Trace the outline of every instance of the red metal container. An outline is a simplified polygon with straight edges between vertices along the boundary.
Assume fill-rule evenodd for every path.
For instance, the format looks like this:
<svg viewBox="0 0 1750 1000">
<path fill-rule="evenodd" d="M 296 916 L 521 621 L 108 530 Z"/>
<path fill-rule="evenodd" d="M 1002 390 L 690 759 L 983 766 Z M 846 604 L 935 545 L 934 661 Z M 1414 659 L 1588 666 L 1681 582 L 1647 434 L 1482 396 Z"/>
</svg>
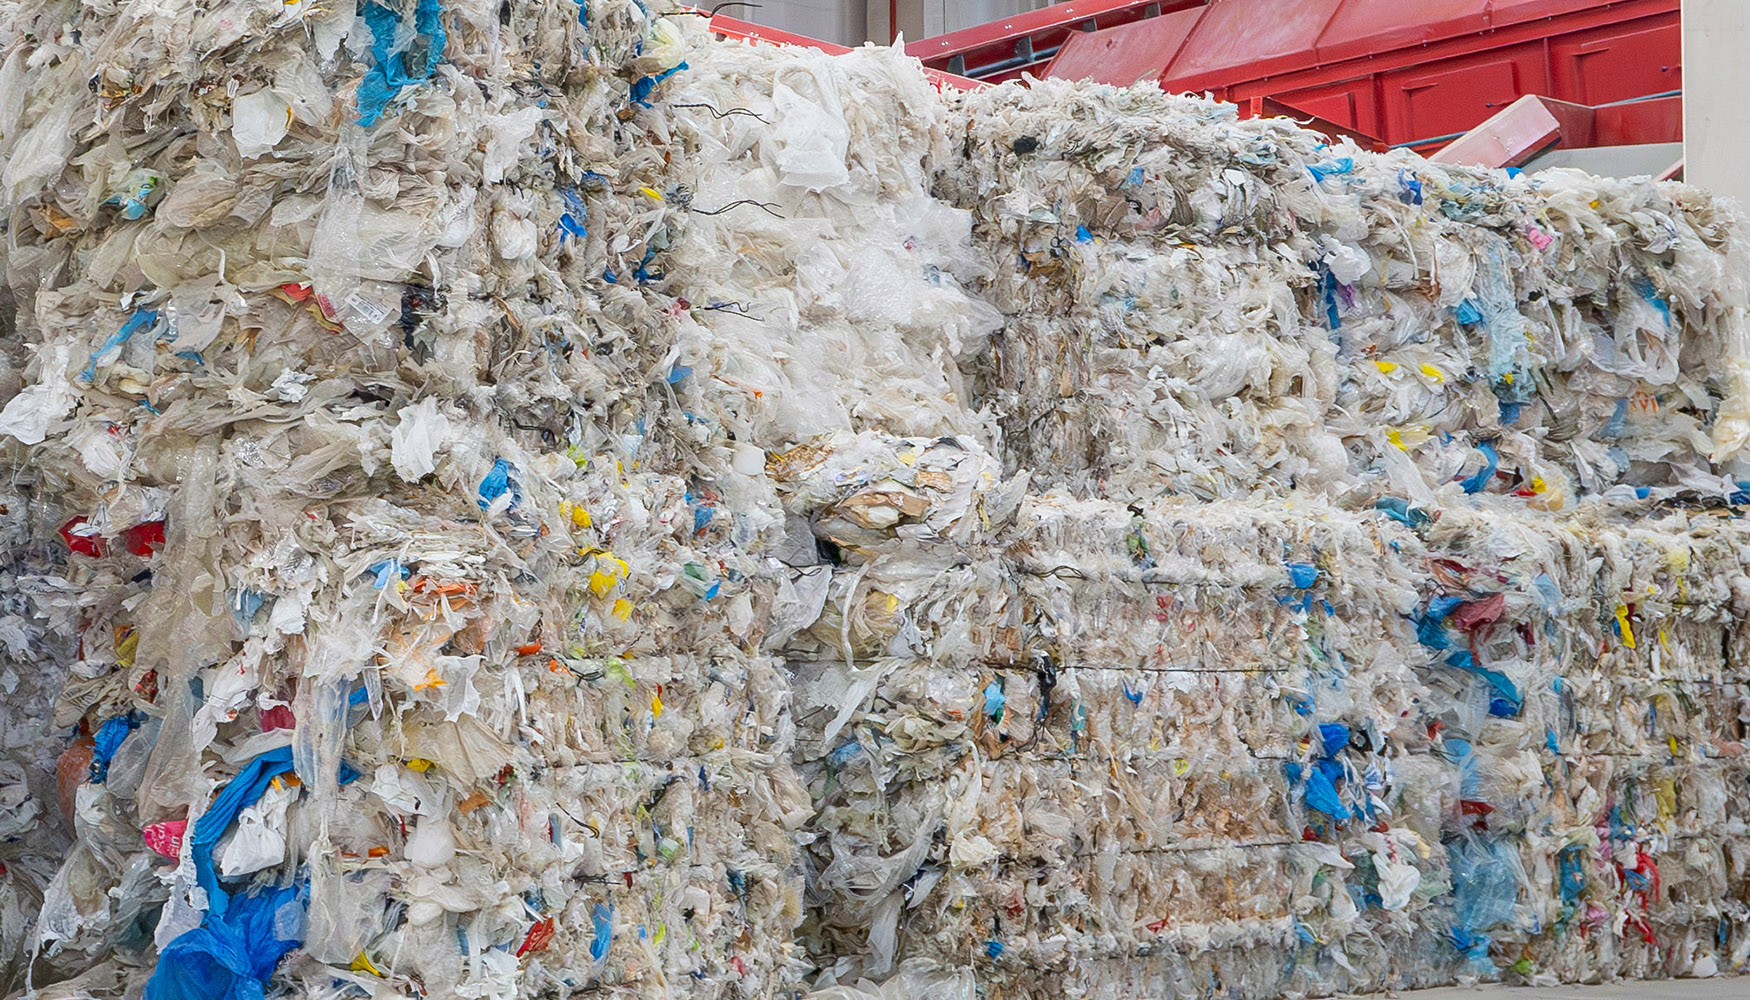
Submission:
<svg viewBox="0 0 1750 1000">
<path fill-rule="evenodd" d="M 1336 124 L 1395 143 L 1431 150 L 1481 123 L 1528 93 L 1589 107 L 1647 100 L 1649 108 L 1603 116 L 1616 123 L 1610 135 L 1627 143 L 1667 141 L 1680 124 L 1680 104 L 1664 100 L 1681 92 L 1680 0 L 1254 0 L 1213 0 L 1205 5 L 1067 38 L 1044 74 L 1122 84 L 1152 78 L 1169 91 L 1207 92 L 1235 102 L 1268 97 Z"/>
</svg>

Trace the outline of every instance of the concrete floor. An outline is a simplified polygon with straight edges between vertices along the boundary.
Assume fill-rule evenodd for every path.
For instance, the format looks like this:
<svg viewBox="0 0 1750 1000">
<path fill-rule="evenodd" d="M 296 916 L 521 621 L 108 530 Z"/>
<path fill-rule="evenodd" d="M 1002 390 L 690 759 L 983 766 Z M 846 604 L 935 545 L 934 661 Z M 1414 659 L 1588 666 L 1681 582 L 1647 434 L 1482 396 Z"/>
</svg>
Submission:
<svg viewBox="0 0 1750 1000">
<path fill-rule="evenodd" d="M 1495 986 L 1471 988 L 1457 987 L 1420 991 L 1407 991 L 1394 995 L 1404 1000 L 1750 1000 L 1750 976 L 1746 977 L 1630 982 L 1599 986 L 1529 987 L 1522 988 Z M 1378 1000 L 1389 995 L 1379 995 L 1368 1000 Z"/>
</svg>

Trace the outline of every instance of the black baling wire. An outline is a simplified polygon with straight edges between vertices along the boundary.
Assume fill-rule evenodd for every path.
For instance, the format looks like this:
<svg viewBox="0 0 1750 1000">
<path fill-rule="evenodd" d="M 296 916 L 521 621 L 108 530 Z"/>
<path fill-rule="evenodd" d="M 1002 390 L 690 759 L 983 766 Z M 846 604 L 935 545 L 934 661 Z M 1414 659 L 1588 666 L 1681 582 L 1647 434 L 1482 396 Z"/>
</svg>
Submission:
<svg viewBox="0 0 1750 1000">
<path fill-rule="evenodd" d="M 786 218 L 775 211 L 773 203 L 766 203 L 751 199 L 741 199 L 729 203 L 717 209 L 711 210 L 706 210 L 695 208 L 690 209 L 695 213 L 706 215 L 720 215 L 734 208 L 744 205 L 755 205 L 774 217 L 780 219 Z"/>
<path fill-rule="evenodd" d="M 703 108 L 719 119 L 735 115 L 743 115 L 755 118 L 764 123 L 770 125 L 770 121 L 759 114 L 747 108 L 732 108 L 727 111 L 719 111 L 714 107 L 705 103 L 669 104 L 672 108 Z"/>
<path fill-rule="evenodd" d="M 726 0 L 712 7 L 709 11 L 692 9 L 671 12 L 670 16 L 687 15 L 692 16 L 713 17 L 725 7 L 743 7 L 751 9 L 760 9 L 762 4 L 740 0 Z"/>
</svg>

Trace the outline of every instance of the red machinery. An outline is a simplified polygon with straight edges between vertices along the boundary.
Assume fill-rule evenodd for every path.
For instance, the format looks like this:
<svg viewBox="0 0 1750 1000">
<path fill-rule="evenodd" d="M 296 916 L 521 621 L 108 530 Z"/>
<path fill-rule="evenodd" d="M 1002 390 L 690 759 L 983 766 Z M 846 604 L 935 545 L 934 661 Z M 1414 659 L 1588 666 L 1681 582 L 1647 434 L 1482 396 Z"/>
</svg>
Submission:
<svg viewBox="0 0 1750 1000">
<path fill-rule="evenodd" d="M 1159 18 L 1164 14 L 1203 6 L 1206 0 L 1072 0 L 985 24 L 906 44 L 906 53 L 923 61 L 926 67 L 990 82 L 1018 79 L 1024 72 L 1039 76 L 1072 34 L 1092 32 Z"/>
<path fill-rule="evenodd" d="M 1587 107 L 1633 102 L 1657 102 L 1630 115 L 1615 114 L 1622 144 L 1666 142 L 1680 137 L 1681 51 L 1680 0 L 1292 0 L 1215 0 L 1124 25 L 1069 35 L 1044 72 L 1046 76 L 1090 79 L 1124 85 L 1151 78 L 1170 91 L 1208 92 L 1235 103 L 1262 96 L 1395 144 L 1432 149 L 1468 131 L 1529 93 Z"/>
</svg>

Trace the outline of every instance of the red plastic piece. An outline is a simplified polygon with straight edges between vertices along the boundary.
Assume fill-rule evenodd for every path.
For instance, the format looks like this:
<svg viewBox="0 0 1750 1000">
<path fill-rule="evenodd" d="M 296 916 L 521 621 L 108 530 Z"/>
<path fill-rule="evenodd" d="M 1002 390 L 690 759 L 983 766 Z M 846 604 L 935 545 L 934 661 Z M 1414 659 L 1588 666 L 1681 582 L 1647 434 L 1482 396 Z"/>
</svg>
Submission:
<svg viewBox="0 0 1750 1000">
<path fill-rule="evenodd" d="M 296 722 L 294 714 L 288 706 L 278 705 L 260 712 L 259 717 L 260 726 L 263 732 L 285 729 L 294 729 Z"/>
<path fill-rule="evenodd" d="M 1496 593 L 1482 599 L 1464 602 L 1449 615 L 1449 620 L 1456 628 L 1466 632 L 1474 632 L 1487 626 L 1491 626 L 1500 620 L 1505 610 L 1505 593 Z"/>
<path fill-rule="evenodd" d="M 532 925 L 516 954 L 519 958 L 531 953 L 538 952 L 546 948 L 555 935 L 555 920 L 550 916 L 546 916 Z"/>
<path fill-rule="evenodd" d="M 125 549 L 135 555 L 143 557 L 148 556 L 162 548 L 165 543 L 164 520 L 156 520 L 135 525 L 123 533 L 122 540 Z M 71 552 L 92 557 L 102 557 L 108 553 L 108 541 L 100 535 L 80 533 L 77 529 L 89 521 L 85 516 L 76 516 L 60 527 L 59 533 Z"/>
<path fill-rule="evenodd" d="M 166 858 L 176 859 L 179 855 L 188 824 L 186 820 L 172 820 L 148 825 L 142 829 L 143 840 L 147 847 Z"/>
<path fill-rule="evenodd" d="M 75 516 L 60 527 L 59 534 L 72 553 L 94 557 L 101 557 L 107 553 L 107 542 L 101 535 L 76 533 L 75 529 L 87 523 L 88 519 L 83 516 Z"/>
<path fill-rule="evenodd" d="M 124 546 L 129 552 L 137 556 L 146 557 L 163 548 L 165 544 L 165 521 L 155 520 L 136 525 L 128 529 L 123 536 Z"/>
</svg>

